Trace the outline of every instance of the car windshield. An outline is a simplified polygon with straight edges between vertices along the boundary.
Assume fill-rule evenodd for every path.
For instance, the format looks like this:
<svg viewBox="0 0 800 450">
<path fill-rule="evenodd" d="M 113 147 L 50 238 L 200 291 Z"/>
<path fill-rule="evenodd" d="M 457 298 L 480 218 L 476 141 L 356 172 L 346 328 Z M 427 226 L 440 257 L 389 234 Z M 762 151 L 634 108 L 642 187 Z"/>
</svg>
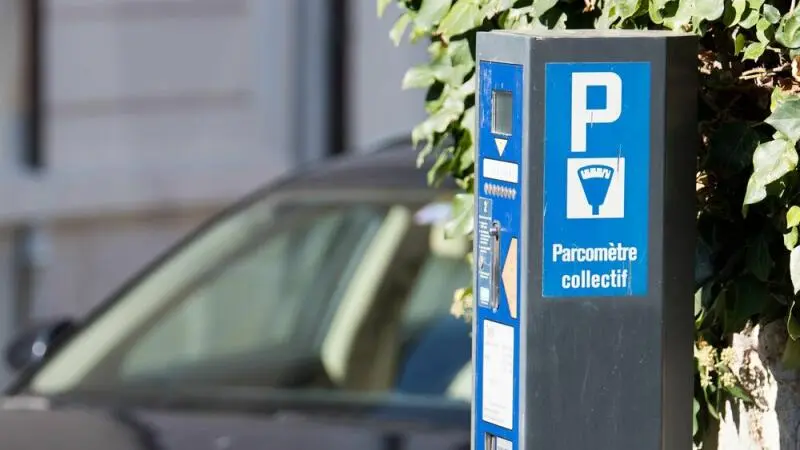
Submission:
<svg viewBox="0 0 800 450">
<path fill-rule="evenodd" d="M 107 391 L 138 388 L 163 389 L 170 387 L 250 387 L 353 391 L 407 391 L 413 393 L 444 395 L 456 388 L 464 391 L 470 353 L 467 325 L 448 314 L 453 290 L 470 282 L 466 260 L 467 243 L 432 239 L 437 227 L 414 222 L 414 211 L 430 199 L 430 194 L 387 197 L 376 192 L 331 192 L 324 195 L 274 197 L 253 204 L 206 229 L 125 292 L 48 361 L 27 385 L 31 392 L 50 395 L 79 391 Z M 451 356 L 437 380 L 419 369 L 438 355 L 426 347 Z M 441 344 L 456 342 L 458 350 L 431 347 L 432 335 Z M 468 391 L 452 396 L 468 398 Z"/>
</svg>

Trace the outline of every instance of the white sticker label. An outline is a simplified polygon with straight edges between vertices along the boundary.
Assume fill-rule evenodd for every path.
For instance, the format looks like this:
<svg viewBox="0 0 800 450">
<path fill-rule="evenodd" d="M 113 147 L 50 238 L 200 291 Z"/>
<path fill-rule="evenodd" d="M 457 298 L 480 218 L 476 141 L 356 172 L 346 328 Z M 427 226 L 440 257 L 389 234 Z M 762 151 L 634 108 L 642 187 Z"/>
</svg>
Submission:
<svg viewBox="0 0 800 450">
<path fill-rule="evenodd" d="M 511 441 L 497 437 L 496 440 L 496 449 L 494 450 L 513 450 L 513 445 Z"/>
<path fill-rule="evenodd" d="M 513 426 L 514 370 L 514 331 L 513 327 L 484 319 L 483 333 L 482 392 L 482 416 L 484 421 L 512 430 Z"/>
<path fill-rule="evenodd" d="M 485 158 L 482 161 L 483 173 L 482 171 L 483 177 L 515 184 L 519 182 L 519 165 L 515 163 L 504 161 Z"/>
</svg>

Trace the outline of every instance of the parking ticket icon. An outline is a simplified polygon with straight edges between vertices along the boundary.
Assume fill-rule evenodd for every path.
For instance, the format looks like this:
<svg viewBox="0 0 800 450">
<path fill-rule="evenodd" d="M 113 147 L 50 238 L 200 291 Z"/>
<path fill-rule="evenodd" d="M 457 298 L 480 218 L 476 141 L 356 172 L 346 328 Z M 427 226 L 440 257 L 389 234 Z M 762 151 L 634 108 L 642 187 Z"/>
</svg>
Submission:
<svg viewBox="0 0 800 450">
<path fill-rule="evenodd" d="M 612 167 L 604 165 L 590 165 L 579 170 L 578 173 L 586 198 L 592 209 L 592 215 L 599 215 L 600 207 L 605 201 L 614 171 Z"/>
<path fill-rule="evenodd" d="M 623 218 L 625 211 L 625 157 L 617 158 L 571 158 L 567 159 L 566 214 L 566 219 L 602 219 Z"/>
</svg>

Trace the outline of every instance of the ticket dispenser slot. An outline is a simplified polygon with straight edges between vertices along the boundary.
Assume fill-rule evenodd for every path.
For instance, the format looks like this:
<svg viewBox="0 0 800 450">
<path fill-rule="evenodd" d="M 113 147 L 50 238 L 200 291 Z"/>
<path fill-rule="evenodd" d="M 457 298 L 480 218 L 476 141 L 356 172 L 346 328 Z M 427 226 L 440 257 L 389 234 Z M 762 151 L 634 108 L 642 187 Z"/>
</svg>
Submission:
<svg viewBox="0 0 800 450">
<path fill-rule="evenodd" d="M 500 438 L 488 432 L 485 436 L 485 450 L 512 450 L 511 442 L 505 439 Z"/>
</svg>

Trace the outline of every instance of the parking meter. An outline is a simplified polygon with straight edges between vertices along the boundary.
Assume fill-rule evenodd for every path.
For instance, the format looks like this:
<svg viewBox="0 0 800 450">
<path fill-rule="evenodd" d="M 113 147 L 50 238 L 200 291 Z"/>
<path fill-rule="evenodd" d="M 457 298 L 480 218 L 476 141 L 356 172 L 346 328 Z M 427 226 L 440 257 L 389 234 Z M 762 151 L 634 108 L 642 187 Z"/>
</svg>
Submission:
<svg viewBox="0 0 800 450">
<path fill-rule="evenodd" d="M 473 332 L 474 389 L 473 450 L 685 450 L 692 446 L 693 351 L 693 266 L 695 235 L 695 184 L 697 140 L 697 42 L 694 36 L 669 32 L 580 30 L 532 32 L 492 31 L 477 34 L 475 261 Z"/>
</svg>

